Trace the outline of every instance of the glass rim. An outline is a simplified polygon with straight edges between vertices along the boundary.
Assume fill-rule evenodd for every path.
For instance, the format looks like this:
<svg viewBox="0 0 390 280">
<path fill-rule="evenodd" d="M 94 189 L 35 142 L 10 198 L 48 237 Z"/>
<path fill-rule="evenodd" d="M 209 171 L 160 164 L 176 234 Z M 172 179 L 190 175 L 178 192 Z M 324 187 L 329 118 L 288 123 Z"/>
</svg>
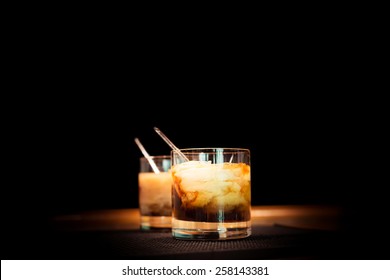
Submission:
<svg viewBox="0 0 390 280">
<path fill-rule="evenodd" d="M 149 158 L 156 159 L 158 158 L 163 159 L 171 159 L 171 155 L 156 155 L 152 156 L 149 156 Z M 144 160 L 148 160 L 147 159 L 145 156 L 141 156 L 140 159 Z"/>
<path fill-rule="evenodd" d="M 223 152 L 250 152 L 250 149 L 246 148 L 236 148 L 226 147 L 228 148 L 220 147 L 207 147 L 203 148 L 190 148 L 178 149 L 183 153 L 189 152 L 204 151 L 210 151 L 214 152 L 218 150 L 223 150 Z M 175 150 L 171 150 L 171 152 L 178 152 Z"/>
</svg>

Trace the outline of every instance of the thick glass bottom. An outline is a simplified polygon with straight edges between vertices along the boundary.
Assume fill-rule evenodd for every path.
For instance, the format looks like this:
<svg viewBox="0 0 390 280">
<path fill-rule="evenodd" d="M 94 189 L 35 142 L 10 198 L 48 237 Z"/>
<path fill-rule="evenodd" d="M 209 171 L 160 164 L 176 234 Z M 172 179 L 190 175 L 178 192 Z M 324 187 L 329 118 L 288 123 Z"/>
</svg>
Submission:
<svg viewBox="0 0 390 280">
<path fill-rule="evenodd" d="M 170 216 L 141 216 L 141 224 L 140 226 L 142 230 L 161 229 L 171 229 L 172 223 L 172 217 Z"/>
<path fill-rule="evenodd" d="M 199 222 L 178 220 L 174 218 L 172 220 L 172 233 L 173 237 L 177 239 L 192 240 L 223 240 L 238 239 L 245 238 L 251 235 L 251 221 L 235 222 L 218 222 L 214 223 L 206 222 Z"/>
</svg>

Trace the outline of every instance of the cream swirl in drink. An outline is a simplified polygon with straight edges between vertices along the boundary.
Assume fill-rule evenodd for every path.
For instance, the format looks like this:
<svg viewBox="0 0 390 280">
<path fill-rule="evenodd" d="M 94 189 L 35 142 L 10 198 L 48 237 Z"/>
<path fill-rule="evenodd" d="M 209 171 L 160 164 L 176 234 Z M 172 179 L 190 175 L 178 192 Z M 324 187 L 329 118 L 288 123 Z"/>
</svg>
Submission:
<svg viewBox="0 0 390 280">
<path fill-rule="evenodd" d="M 250 165 L 243 163 L 231 163 L 227 162 L 219 163 L 213 163 L 209 161 L 188 161 L 173 166 L 172 170 L 173 186 L 173 217 L 178 220 L 187 221 L 204 222 L 233 223 L 250 221 L 251 188 L 250 171 Z"/>
</svg>

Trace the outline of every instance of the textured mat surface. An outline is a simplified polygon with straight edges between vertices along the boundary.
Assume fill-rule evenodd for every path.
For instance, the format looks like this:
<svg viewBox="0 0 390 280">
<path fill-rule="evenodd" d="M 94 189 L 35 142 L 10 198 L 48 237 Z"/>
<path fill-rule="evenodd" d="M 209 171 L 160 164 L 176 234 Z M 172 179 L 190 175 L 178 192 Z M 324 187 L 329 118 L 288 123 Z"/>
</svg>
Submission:
<svg viewBox="0 0 390 280">
<path fill-rule="evenodd" d="M 23 246 L 16 250 L 13 258 L 42 259 L 332 259 L 340 257 L 340 247 L 337 248 L 336 256 L 334 248 L 339 245 L 334 232 L 327 232 L 299 229 L 280 226 L 253 226 L 252 236 L 244 239 L 223 241 L 187 241 L 174 239 L 169 231 L 142 231 L 138 230 L 126 231 L 89 231 L 65 232 L 61 231 L 44 234 L 33 240 L 28 240 L 29 236 L 25 236 L 28 246 Z"/>
</svg>

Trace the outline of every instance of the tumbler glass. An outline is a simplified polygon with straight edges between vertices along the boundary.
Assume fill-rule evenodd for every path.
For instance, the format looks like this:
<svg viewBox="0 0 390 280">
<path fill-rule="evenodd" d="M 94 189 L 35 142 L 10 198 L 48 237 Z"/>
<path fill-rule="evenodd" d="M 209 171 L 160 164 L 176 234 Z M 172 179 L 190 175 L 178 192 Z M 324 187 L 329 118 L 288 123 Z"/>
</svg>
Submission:
<svg viewBox="0 0 390 280">
<path fill-rule="evenodd" d="M 251 186 L 250 163 L 250 150 L 241 148 L 191 148 L 191 149 L 171 150 L 172 164 L 171 172 L 173 181 L 172 198 L 173 215 L 172 220 L 172 234 L 175 239 L 214 239 L 221 240 L 245 238 L 251 235 Z"/>
</svg>

